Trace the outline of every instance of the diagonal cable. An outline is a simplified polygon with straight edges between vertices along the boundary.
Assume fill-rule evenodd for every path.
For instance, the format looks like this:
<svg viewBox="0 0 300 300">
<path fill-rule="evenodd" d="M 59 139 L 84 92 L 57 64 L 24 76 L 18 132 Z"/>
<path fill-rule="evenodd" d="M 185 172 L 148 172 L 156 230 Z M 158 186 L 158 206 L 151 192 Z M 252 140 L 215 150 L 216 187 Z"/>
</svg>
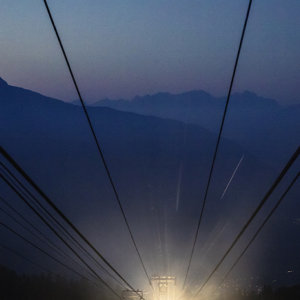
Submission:
<svg viewBox="0 0 300 300">
<path fill-rule="evenodd" d="M 0 244 L 0 248 L 4 249 L 8 252 L 10 252 L 26 261 L 40 269 L 50 274 L 53 272 L 43 266 L 24 256 L 24 255 L 17 251 L 11 248 L 6 246 L 7 245 Z"/>
<path fill-rule="evenodd" d="M 257 230 L 251 239 L 242 252 L 239 256 L 235 261 L 231 267 L 222 280 L 221 284 L 226 280 L 232 271 L 239 262 L 253 242 L 254 242 L 258 235 L 272 216 L 275 212 L 288 193 L 300 176 L 300 172 L 297 173 L 297 174 L 284 192 L 281 196 L 280 198 L 272 209 L 263 222 Z"/>
<path fill-rule="evenodd" d="M 120 273 L 111 265 L 109 261 L 104 258 L 104 257 L 86 237 L 79 230 L 67 217 L 54 203 L 43 191 L 33 180 L 21 167 L 8 153 L 1 145 L 0 147 L 0 152 L 3 156 L 18 172 L 27 182 L 30 186 L 34 188 L 38 194 L 42 197 L 53 210 L 64 220 L 81 239 L 87 244 L 104 263 L 124 282 L 129 288 L 132 291 L 140 298 L 144 300 L 144 299 Z"/>
<path fill-rule="evenodd" d="M 49 247 L 61 256 L 67 257 L 69 259 L 74 263 L 79 265 L 81 268 L 82 266 L 76 262 L 74 259 L 61 249 L 55 245 L 52 241 L 47 238 L 44 234 L 40 235 L 36 234 L 35 232 L 25 225 L 20 222 L 11 214 L 4 209 L 5 208 L 0 207 L 0 211 L 5 215 L 8 217 L 21 227 L 23 229 L 32 235 L 35 239 L 43 243 L 46 243 L 48 247 Z M 37 230 L 36 226 L 35 226 L 32 224 L 34 226 L 33 229 L 36 230 Z M 1 196 L 0 198 L 1 200 Z"/>
<path fill-rule="evenodd" d="M 67 269 L 78 276 L 89 281 L 91 280 L 87 278 L 87 277 L 78 272 L 74 269 L 63 262 L 56 258 L 52 255 L 25 237 L 13 229 L 8 225 L 0 221 L 0 226 L 1 226 L 6 229 L 10 232 L 17 236 L 24 241 L 29 244 L 36 249 L 52 259 L 53 260 Z"/>
<path fill-rule="evenodd" d="M 1 174 L 0 177 L 18 196 L 19 198 L 23 200 L 26 204 L 43 222 L 66 246 L 89 270 L 93 273 L 102 284 L 106 287 L 115 295 L 119 298 L 121 298 L 107 282 L 86 262 L 77 252 L 57 231 L 36 209 L 32 206 L 8 180 Z M 4 225 L 0 223 L 3 227 Z"/>
<path fill-rule="evenodd" d="M 133 244 L 136 251 L 145 274 L 150 285 L 153 289 L 150 277 L 147 271 L 141 255 L 136 243 L 135 239 L 127 218 L 122 204 L 115 184 L 113 180 L 109 169 L 106 161 L 101 147 L 97 137 L 89 115 L 84 102 L 77 83 L 66 53 L 59 34 L 57 29 L 48 4 L 46 0 L 43 1 L 45 6 L 50 20 L 61 49 L 74 85 L 89 126 L 90 129 L 97 147 L 97 149 L 109 180 L 111 185 L 116 199 L 120 210 L 131 238 Z"/>
<path fill-rule="evenodd" d="M 183 290 L 186 286 L 188 275 L 190 270 L 191 264 L 195 249 L 203 216 L 207 199 L 209 189 L 212 177 L 216 159 L 222 134 L 225 120 L 227 113 L 228 107 L 230 100 L 232 89 L 239 60 L 241 50 L 246 30 L 248 22 L 250 12 L 252 4 L 252 0 L 249 0 L 249 2 L 245 19 L 239 44 L 238 52 L 237 53 L 234 66 L 229 88 L 228 92 L 225 106 L 220 127 L 216 144 L 215 148 L 212 162 L 205 191 L 201 209 L 195 233 L 191 252 L 189 257 L 187 270 L 186 271 L 183 287 Z"/>
<path fill-rule="evenodd" d="M 98 267 L 121 286 L 126 289 L 122 282 L 109 272 L 105 267 L 101 265 L 99 261 L 95 259 L 93 255 L 92 255 L 78 242 L 76 238 L 74 238 L 72 234 L 53 216 L 27 188 L 9 169 L 5 164 L 0 161 L 0 166 L 5 170 L 3 170 L 13 181 L 17 182 L 20 187 L 22 188 L 23 192 L 20 192 L 24 198 L 25 196 L 28 202 L 28 198 L 33 199 L 37 206 L 35 207 L 46 220 L 50 223 L 54 223 L 58 231 L 79 250 L 96 263 Z M 9 205 L 5 200 L 0 198 L 0 200 L 8 206 L 14 211 L 17 211 Z M 19 214 L 18 215 L 24 220 L 24 217 Z M 11 183 L 14 185 L 16 189 L 16 184 Z"/>
<path fill-rule="evenodd" d="M 298 147 L 287 163 L 282 170 L 275 180 L 262 199 L 259 204 L 253 212 L 242 228 L 237 235 L 230 246 L 217 264 L 204 282 L 196 293 L 195 296 L 199 294 L 201 292 L 208 282 L 219 268 L 225 259 L 232 250 L 241 237 L 252 222 L 253 220 L 262 208 L 275 189 L 279 184 L 285 175 L 293 164 L 297 159 L 300 154 L 300 147 Z"/>
</svg>

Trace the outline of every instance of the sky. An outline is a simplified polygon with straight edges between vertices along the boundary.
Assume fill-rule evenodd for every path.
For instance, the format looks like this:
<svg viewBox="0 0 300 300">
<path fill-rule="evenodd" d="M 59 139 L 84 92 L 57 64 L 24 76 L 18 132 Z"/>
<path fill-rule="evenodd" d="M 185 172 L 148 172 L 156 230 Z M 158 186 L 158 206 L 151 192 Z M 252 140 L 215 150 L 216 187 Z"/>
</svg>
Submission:
<svg viewBox="0 0 300 300">
<path fill-rule="evenodd" d="M 190 90 L 202 89 L 216 96 L 225 96 L 228 87 L 248 2 L 239 0 L 192 0 L 188 1 L 176 0 L 147 1 L 143 0 L 122 1 L 68 0 L 63 1 L 49 0 L 49 5 L 61 36 L 84 98 L 89 102 L 105 98 L 131 98 L 135 96 L 163 92 L 179 93 Z M 276 99 L 283 104 L 299 103 L 300 61 L 300 20 L 299 16 L 300 4 L 299 0 L 254 0 L 236 79 L 234 91 L 250 90 L 260 95 Z M 10 84 L 34 90 L 50 96 L 69 101 L 77 98 L 55 36 L 42 1 L 34 0 L 21 1 L 17 0 L 1 0 L 0 21 L 0 76 Z"/>
</svg>

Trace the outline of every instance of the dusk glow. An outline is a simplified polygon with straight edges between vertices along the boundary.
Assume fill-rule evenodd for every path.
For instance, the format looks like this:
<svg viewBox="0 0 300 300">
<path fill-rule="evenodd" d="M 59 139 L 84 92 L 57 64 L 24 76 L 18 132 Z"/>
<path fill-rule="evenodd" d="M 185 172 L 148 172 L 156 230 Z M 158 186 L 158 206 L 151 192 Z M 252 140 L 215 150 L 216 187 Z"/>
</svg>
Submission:
<svg viewBox="0 0 300 300">
<path fill-rule="evenodd" d="M 224 96 L 227 90 L 240 34 L 247 6 L 247 1 L 232 0 L 224 1 L 218 0 L 214 1 L 196 0 L 187 2 L 178 0 L 155 1 L 137 0 L 127 2 L 121 1 L 87 1 L 77 0 L 56 1 L 50 0 L 49 5 L 53 12 L 57 24 L 80 86 L 87 101 L 95 101 L 104 98 L 131 98 L 137 95 L 151 94 L 164 91 L 174 93 L 201 89 L 218 96 Z M 264 0 L 254 2 L 237 76 L 235 91 L 250 90 L 266 97 L 276 99 L 283 103 L 299 103 L 300 36 L 299 31 L 300 24 L 299 15 L 300 1 Z M 34 0 L 22 1 L 1 0 L 0 22 L 1 58 L 0 64 L 1 74 L 10 84 L 25 87 L 60 99 L 73 100 L 77 98 L 42 2 Z"/>
</svg>

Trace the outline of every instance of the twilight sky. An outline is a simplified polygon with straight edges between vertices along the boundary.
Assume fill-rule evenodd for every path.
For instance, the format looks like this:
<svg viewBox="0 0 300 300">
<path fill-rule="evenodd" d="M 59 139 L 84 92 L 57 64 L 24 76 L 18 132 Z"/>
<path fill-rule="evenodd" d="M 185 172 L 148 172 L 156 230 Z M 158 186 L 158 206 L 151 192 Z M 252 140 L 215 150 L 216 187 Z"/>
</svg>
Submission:
<svg viewBox="0 0 300 300">
<path fill-rule="evenodd" d="M 48 1 L 80 87 L 87 101 L 94 101 L 105 97 L 114 98 L 125 98 L 164 91 L 176 93 L 196 89 L 203 89 L 215 95 L 222 95 L 226 94 L 248 2 L 247 0 L 192 0 L 188 1 L 176 0 L 133 0 L 129 1 L 113 0 L 96 1 L 92 0 L 50 0 Z M 300 81 L 300 0 L 254 0 L 236 79 L 235 91 L 250 90 L 264 96 L 278 99 L 282 104 L 299 103 Z M 77 98 L 63 59 L 43 4 L 43 0 L 1 0 L 0 19 L 0 75 L 10 84 L 25 87 L 48 95 L 67 100 L 72 100 Z"/>
</svg>

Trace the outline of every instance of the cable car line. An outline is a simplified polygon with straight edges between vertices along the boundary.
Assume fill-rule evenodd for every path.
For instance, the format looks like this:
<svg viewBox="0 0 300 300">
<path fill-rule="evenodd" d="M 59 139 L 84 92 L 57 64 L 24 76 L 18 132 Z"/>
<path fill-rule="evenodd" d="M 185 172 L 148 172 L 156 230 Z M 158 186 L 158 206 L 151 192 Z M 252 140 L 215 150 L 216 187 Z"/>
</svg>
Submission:
<svg viewBox="0 0 300 300">
<path fill-rule="evenodd" d="M 1 221 L 0 222 L 0 226 L 1 226 L 6 229 L 10 232 L 17 236 L 24 241 L 29 244 L 33 247 L 52 259 L 53 260 L 67 269 L 78 276 L 85 279 L 89 281 L 92 281 L 84 275 L 80 273 L 74 269 L 58 259 L 40 247 L 28 239 L 26 238 L 6 224 Z"/>
<path fill-rule="evenodd" d="M 238 64 L 241 50 L 246 30 L 248 22 L 250 12 L 252 4 L 252 0 L 249 0 L 247 11 L 244 23 L 237 53 L 230 83 L 228 92 L 225 106 L 220 126 L 217 140 L 213 156 L 212 162 L 209 173 L 208 179 L 205 190 L 204 196 L 200 213 L 192 245 L 192 249 L 189 257 L 188 264 L 183 285 L 183 289 L 185 288 L 193 257 L 195 249 L 204 212 L 208 194 L 211 181 L 214 169 L 216 159 L 223 130 L 231 95 L 233 85 Z"/>
<path fill-rule="evenodd" d="M 244 233 L 255 217 L 262 208 L 270 196 L 281 181 L 290 168 L 297 159 L 300 154 L 300 147 L 298 147 L 280 173 L 275 180 L 262 199 L 247 221 L 245 223 L 242 228 L 239 232 L 234 239 L 232 243 L 220 260 L 217 264 L 204 282 L 196 293 L 195 296 L 196 296 L 201 292 L 208 282 L 219 268 L 225 259 L 232 250 L 241 237 Z"/>
<path fill-rule="evenodd" d="M 15 175 L 1 162 L 0 161 L 0 165 L 6 170 L 4 170 L 12 179 L 16 181 L 27 194 L 31 198 L 37 203 L 38 207 L 35 208 L 40 212 L 40 213 L 48 222 L 53 224 L 50 220 L 54 221 L 55 224 L 59 226 L 57 229 L 60 233 L 64 235 L 73 245 L 87 256 L 96 263 L 98 267 L 121 286 L 126 289 L 121 281 L 119 280 L 113 275 L 103 266 L 102 266 L 98 260 L 86 250 L 68 230 L 53 216 L 41 203 Z M 20 192 L 23 196 L 27 198 L 27 201 L 31 201 L 23 194 L 25 193 Z M 46 216 L 50 216 L 51 219 L 50 219 Z M 39 209 L 40 207 L 42 210 L 41 212 Z M 43 214 L 44 211 L 47 215 Z M 24 219 L 23 215 L 21 218 Z M 16 188 L 16 185 L 13 186 Z"/>
<path fill-rule="evenodd" d="M 42 234 L 43 238 L 37 234 L 25 225 L 20 222 L 12 215 L 4 209 L 5 208 L 0 207 L 0 211 L 5 215 L 9 217 L 12 220 L 26 231 L 30 233 L 36 239 L 43 243 L 46 243 L 48 247 L 52 248 L 55 252 L 61 256 L 67 257 L 68 258 L 74 262 L 72 263 L 77 263 L 77 261 L 76 261 L 61 249 L 57 248 L 56 245 L 49 240 L 43 235 Z M 1 196 L 0 198 L 1 200 Z"/>
<path fill-rule="evenodd" d="M 101 283 L 109 289 L 115 294 L 117 293 L 104 281 L 100 275 L 92 269 L 89 265 L 76 251 L 72 246 L 68 244 L 68 242 L 64 240 L 64 239 L 54 228 L 34 207 L 29 203 L 17 189 L 13 186 L 11 182 L 4 177 L 3 174 L 0 174 L 1 179 L 18 195 L 20 199 L 24 201 L 27 206 L 39 217 L 54 234 L 70 249 L 73 253 L 97 278 Z"/>
<path fill-rule="evenodd" d="M 75 259 L 68 254 L 62 249 L 60 248 L 56 245 L 43 234 L 40 236 L 36 234 L 36 233 L 26 226 L 20 222 L 12 215 L 4 209 L 0 207 L 0 211 L 10 218 L 11 219 L 22 228 L 29 233 L 38 240 L 43 243 L 46 243 L 48 247 L 49 247 L 53 250 L 60 256 L 68 259 L 72 261 L 72 263 L 76 264 L 78 266 L 82 269 L 83 267 L 82 265 L 78 263 Z M 35 225 L 31 224 L 36 231 L 37 229 Z M 0 200 L 2 200 L 2 197 L 0 197 Z M 91 275 L 94 277 L 94 276 L 92 273 Z"/>
<path fill-rule="evenodd" d="M 33 265 L 48 273 L 52 274 L 52 272 L 48 269 L 47 269 L 39 264 L 30 259 L 26 257 L 22 254 L 15 250 L 2 244 L 0 244 L 0 248 L 4 249 L 9 252 L 10 252 L 26 261 L 27 261 Z"/>
<path fill-rule="evenodd" d="M 264 220 L 251 239 L 242 252 L 235 261 L 232 266 L 226 274 L 222 280 L 222 282 L 221 284 L 226 280 L 232 271 L 244 255 L 247 251 L 248 249 L 255 240 L 258 235 L 272 216 L 275 212 L 288 193 L 295 183 L 299 178 L 300 174 L 300 172 L 297 173 L 297 174 L 284 192 L 279 199 L 270 212 Z"/>
<path fill-rule="evenodd" d="M 25 171 L 21 167 L 5 150 L 1 145 L 0 148 L 0 152 L 5 158 L 19 173 L 38 193 L 51 207 L 75 232 L 97 255 L 123 282 L 128 286 L 130 290 L 134 292 L 139 298 L 144 299 L 131 285 L 103 256 L 95 247 L 79 230 L 64 214 L 54 203 L 42 190 Z"/>
<path fill-rule="evenodd" d="M 29 202 L 25 199 L 5 177 L 1 174 L 0 176 L 3 181 L 18 195 L 20 199 L 22 199 L 31 210 L 40 218 L 55 235 L 65 244 L 67 248 L 69 248 L 78 259 L 96 276 L 98 280 L 114 294 L 118 296 L 121 300 L 121 298 L 107 282 L 89 265 L 76 251 L 56 230 Z M 3 227 L 3 223 L 1 223 Z"/>
<path fill-rule="evenodd" d="M 93 126 L 89 115 L 84 102 L 76 80 L 70 64 L 55 23 L 51 13 L 50 9 L 46 0 L 43 0 L 46 9 L 54 31 L 58 41 L 66 63 L 74 85 L 82 107 L 88 123 L 90 129 L 97 147 L 97 149 L 104 167 L 108 178 L 113 190 L 116 199 L 127 228 L 131 239 L 138 256 L 141 264 L 150 286 L 153 288 L 151 282 L 150 277 L 147 271 L 141 255 L 139 251 L 132 231 L 127 218 L 122 204 L 115 184 L 112 178 L 108 165 L 106 161 L 101 147 Z"/>
</svg>

